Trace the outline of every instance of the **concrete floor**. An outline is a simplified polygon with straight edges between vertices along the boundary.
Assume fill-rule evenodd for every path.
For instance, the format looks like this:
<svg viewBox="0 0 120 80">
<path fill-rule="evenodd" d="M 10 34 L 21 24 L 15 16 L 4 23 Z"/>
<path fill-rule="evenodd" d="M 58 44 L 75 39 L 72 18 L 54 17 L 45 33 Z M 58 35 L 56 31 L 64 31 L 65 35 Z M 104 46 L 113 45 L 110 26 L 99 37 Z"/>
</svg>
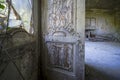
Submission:
<svg viewBox="0 0 120 80">
<path fill-rule="evenodd" d="M 95 78 L 100 78 L 104 76 L 104 78 L 106 74 L 107 78 L 109 78 L 108 80 L 120 80 L 120 43 L 114 42 L 94 42 L 86 41 L 85 46 L 85 61 L 87 69 L 86 73 L 89 77 L 89 79 L 91 75 L 94 77 L 93 75 L 97 75 L 97 77 Z M 92 79 L 95 80 L 106 80 L 108 79 Z M 98 74 L 103 74 L 101 75 Z"/>
</svg>

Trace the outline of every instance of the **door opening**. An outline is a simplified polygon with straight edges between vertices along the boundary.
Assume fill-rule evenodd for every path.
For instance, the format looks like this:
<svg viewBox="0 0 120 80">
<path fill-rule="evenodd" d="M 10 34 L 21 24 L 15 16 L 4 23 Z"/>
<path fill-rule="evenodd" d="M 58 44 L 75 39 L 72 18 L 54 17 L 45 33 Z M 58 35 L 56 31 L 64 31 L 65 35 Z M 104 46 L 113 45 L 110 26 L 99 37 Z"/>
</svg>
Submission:
<svg viewBox="0 0 120 80">
<path fill-rule="evenodd" d="M 118 3 L 120 3 L 120 1 L 117 0 L 116 2 L 112 0 L 86 0 L 86 18 L 85 23 L 86 21 L 85 28 L 85 33 L 86 37 L 85 44 L 85 64 L 86 72 L 85 76 L 86 80 L 120 80 L 120 76 L 119 78 L 120 72 L 120 62 L 119 64 L 120 58 L 120 38 L 119 33 L 120 27 L 119 29 L 120 23 L 120 13 L 119 15 L 120 10 L 120 6 L 114 6 Z"/>
</svg>

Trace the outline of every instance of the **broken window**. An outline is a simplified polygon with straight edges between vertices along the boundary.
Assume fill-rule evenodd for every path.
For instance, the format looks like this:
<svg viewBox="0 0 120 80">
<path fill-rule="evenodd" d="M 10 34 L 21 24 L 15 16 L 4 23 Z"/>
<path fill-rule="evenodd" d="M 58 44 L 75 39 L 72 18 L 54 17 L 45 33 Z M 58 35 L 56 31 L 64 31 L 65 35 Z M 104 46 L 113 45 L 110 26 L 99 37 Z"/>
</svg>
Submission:
<svg viewBox="0 0 120 80">
<path fill-rule="evenodd" d="M 7 28 L 22 28 L 26 30 L 27 32 L 32 34 L 34 33 L 34 29 L 32 23 L 33 25 L 32 16 L 32 0 L 0 0 L 1 1 L 0 3 L 5 5 L 5 9 L 0 10 L 0 22 L 3 22 L 4 23 L 4 27 L 3 25 L 0 25 L 1 26 L 0 28 L 3 32 L 5 28 L 6 31 L 6 29 L 7 23 L 8 23 L 8 27 Z M 2 13 L 4 16 L 1 17 Z"/>
</svg>

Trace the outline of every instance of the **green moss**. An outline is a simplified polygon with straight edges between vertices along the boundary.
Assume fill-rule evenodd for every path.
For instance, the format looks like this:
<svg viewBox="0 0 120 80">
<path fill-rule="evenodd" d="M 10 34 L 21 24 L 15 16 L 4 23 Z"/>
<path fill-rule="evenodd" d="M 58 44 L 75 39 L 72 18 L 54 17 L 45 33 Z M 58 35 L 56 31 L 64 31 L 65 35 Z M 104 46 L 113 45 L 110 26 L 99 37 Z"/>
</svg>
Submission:
<svg viewBox="0 0 120 80">
<path fill-rule="evenodd" d="M 5 8 L 4 4 L 1 4 L 0 2 L 0 9 L 4 9 Z"/>
</svg>

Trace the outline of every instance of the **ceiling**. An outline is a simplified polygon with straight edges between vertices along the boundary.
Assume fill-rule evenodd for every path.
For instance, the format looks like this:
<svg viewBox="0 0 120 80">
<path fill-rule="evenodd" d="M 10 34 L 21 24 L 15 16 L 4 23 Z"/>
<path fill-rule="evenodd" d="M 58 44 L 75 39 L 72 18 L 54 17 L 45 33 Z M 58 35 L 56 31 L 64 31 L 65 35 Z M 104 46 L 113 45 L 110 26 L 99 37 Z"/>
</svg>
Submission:
<svg viewBox="0 0 120 80">
<path fill-rule="evenodd" d="M 115 9 L 119 10 L 120 8 L 120 0 L 86 0 L 86 8 L 89 9 Z"/>
</svg>

